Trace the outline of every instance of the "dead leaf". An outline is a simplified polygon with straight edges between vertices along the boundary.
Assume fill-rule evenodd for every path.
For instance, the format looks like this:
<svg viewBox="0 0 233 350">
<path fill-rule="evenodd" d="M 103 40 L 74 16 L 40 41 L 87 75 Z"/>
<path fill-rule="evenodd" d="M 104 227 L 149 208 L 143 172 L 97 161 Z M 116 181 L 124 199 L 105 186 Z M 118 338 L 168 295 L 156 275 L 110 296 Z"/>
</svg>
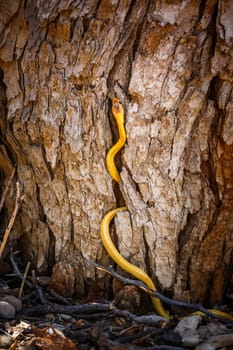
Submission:
<svg viewBox="0 0 233 350">
<path fill-rule="evenodd" d="M 69 339 L 65 337 L 63 333 L 57 329 L 52 327 L 48 327 L 41 329 L 40 329 L 36 327 L 32 327 L 32 330 L 36 337 L 35 339 L 35 343 L 34 343 L 39 349 L 44 350 L 78 350 L 77 346 L 74 342 Z"/>
</svg>

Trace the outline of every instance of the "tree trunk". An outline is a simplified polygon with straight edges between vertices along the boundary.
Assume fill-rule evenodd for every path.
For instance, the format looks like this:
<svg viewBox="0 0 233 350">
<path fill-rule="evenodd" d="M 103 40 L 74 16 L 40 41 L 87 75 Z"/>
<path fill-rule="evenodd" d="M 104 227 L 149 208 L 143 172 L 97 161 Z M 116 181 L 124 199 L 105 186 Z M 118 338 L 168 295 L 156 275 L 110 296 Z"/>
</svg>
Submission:
<svg viewBox="0 0 233 350">
<path fill-rule="evenodd" d="M 233 230 L 232 202 L 233 196 L 233 118 L 232 114 L 233 98 L 232 88 L 233 74 L 233 2 L 229 0 L 194 1 L 190 0 L 166 1 L 56 0 L 26 1 L 6 0 L 1 3 L 0 65 L 1 69 L 1 144 L 0 164 L 3 172 L 2 185 L 6 183 L 14 163 L 24 196 L 23 204 L 10 239 L 16 239 L 25 257 L 30 259 L 41 273 L 49 272 L 55 263 L 61 274 L 69 276 L 68 292 L 83 295 L 86 283 L 96 280 L 105 288 L 109 283 L 104 275 L 99 273 L 85 263 L 82 256 L 106 265 L 111 261 L 100 242 L 99 228 L 102 217 L 110 210 L 125 204 L 129 212 L 120 213 L 112 227 L 121 252 L 128 260 L 146 270 L 162 291 L 170 291 L 176 299 L 217 302 L 221 301 L 232 274 Z M 117 159 L 117 165 L 121 172 L 122 181 L 119 187 L 110 177 L 105 166 L 106 151 L 117 141 L 117 129 L 111 113 L 111 99 L 114 95 L 120 99 L 125 109 L 127 143 Z M 15 194 L 13 185 L 4 207 L 9 217 L 12 210 Z"/>
</svg>

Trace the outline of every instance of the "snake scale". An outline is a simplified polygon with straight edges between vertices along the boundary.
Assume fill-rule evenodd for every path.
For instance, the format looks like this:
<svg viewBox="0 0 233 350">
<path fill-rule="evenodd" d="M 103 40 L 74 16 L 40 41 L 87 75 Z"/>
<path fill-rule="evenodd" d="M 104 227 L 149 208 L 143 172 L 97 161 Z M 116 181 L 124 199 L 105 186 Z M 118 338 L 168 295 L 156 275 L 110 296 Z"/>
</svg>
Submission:
<svg viewBox="0 0 233 350">
<path fill-rule="evenodd" d="M 143 281 L 151 290 L 156 291 L 156 288 L 151 278 L 140 268 L 132 264 L 125 259 L 119 252 L 116 248 L 111 238 L 109 230 L 109 226 L 112 220 L 118 212 L 127 210 L 127 207 L 119 207 L 108 212 L 103 218 L 101 222 L 100 228 L 100 232 L 101 240 L 107 252 L 116 264 L 123 269 L 135 277 L 139 280 Z M 112 98 L 112 113 L 115 119 L 117 125 L 119 137 L 117 141 L 108 152 L 106 158 L 106 165 L 109 173 L 113 180 L 120 184 L 121 178 L 115 164 L 115 156 L 121 149 L 125 145 L 126 139 L 126 133 L 124 125 L 124 110 L 122 105 L 117 98 Z M 166 311 L 158 298 L 154 297 L 151 297 L 156 313 L 161 316 L 167 318 L 165 319 L 170 319 L 170 315 Z M 233 317 L 229 314 L 218 310 L 209 309 L 208 311 L 212 312 L 214 314 L 227 319 L 233 321 Z M 194 314 L 201 314 L 203 313 L 197 312 Z"/>
</svg>

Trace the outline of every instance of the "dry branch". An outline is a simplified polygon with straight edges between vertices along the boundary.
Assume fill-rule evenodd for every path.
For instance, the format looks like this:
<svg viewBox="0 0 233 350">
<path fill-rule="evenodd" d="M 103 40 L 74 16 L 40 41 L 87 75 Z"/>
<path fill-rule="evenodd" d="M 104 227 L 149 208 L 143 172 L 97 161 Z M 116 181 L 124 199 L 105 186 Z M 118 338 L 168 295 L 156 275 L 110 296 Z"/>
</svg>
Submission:
<svg viewBox="0 0 233 350">
<path fill-rule="evenodd" d="M 0 248 L 0 258 L 1 258 L 7 242 L 12 228 L 18 211 L 21 203 L 21 201 L 23 198 L 20 193 L 20 186 L 18 180 L 16 183 L 16 193 L 15 206 L 9 223 L 4 234 L 2 242 Z"/>
<path fill-rule="evenodd" d="M 23 291 L 26 280 L 28 273 L 31 263 L 29 262 L 28 262 L 25 270 L 21 284 L 19 291 L 19 293 L 18 297 L 21 298 L 22 296 Z"/>
<path fill-rule="evenodd" d="M 168 320 L 162 317 L 155 315 L 150 315 L 142 316 L 136 315 L 128 311 L 119 309 L 110 303 L 92 303 L 88 304 L 61 305 L 54 304 L 40 305 L 29 308 L 24 308 L 19 315 L 28 316 L 40 315 L 48 313 L 56 313 L 69 314 L 80 318 L 85 317 L 91 314 L 91 317 L 99 315 L 99 316 L 109 312 L 116 316 L 129 319 L 141 324 L 146 324 L 152 326 L 156 326 L 160 325 L 164 326 L 168 321 Z"/>
<path fill-rule="evenodd" d="M 33 307 L 29 308 L 24 308 L 21 312 L 20 310 L 20 315 L 24 315 L 28 316 L 39 315 L 50 313 L 59 313 L 70 314 L 72 315 L 77 313 L 80 314 L 87 314 L 107 312 L 112 311 L 110 310 L 114 307 L 110 304 L 93 303 L 91 304 L 86 304 L 80 305 L 82 304 L 68 305 L 49 304 L 45 305 L 37 305 Z"/>
</svg>

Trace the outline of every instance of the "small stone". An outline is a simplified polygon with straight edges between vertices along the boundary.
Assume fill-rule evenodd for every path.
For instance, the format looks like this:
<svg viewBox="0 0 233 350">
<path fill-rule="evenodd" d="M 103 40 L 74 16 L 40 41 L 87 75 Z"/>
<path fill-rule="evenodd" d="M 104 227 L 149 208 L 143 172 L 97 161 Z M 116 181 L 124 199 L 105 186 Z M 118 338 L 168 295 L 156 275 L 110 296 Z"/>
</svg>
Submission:
<svg viewBox="0 0 233 350">
<path fill-rule="evenodd" d="M 0 318 L 9 319 L 11 319 L 15 317 L 15 308 L 9 303 L 5 301 L 0 301 Z"/>
<path fill-rule="evenodd" d="M 75 318 L 68 314 L 57 314 L 57 316 L 61 318 L 63 320 L 69 322 L 74 322 L 77 320 Z"/>
<path fill-rule="evenodd" d="M 196 348 L 195 346 L 195 350 L 215 350 L 215 347 L 210 344 L 206 343 L 203 343 L 199 344 Z"/>
<path fill-rule="evenodd" d="M 16 311 L 20 311 L 22 308 L 22 301 L 14 296 L 12 295 L 7 295 L 2 298 L 2 300 L 7 302 L 11 304 L 15 309 Z"/>
<path fill-rule="evenodd" d="M 219 335 L 211 337 L 208 339 L 208 343 L 214 346 L 216 347 L 214 348 L 219 348 L 228 347 L 233 345 L 233 334 L 221 334 L 223 335 Z"/>
<path fill-rule="evenodd" d="M 202 319 L 201 316 L 197 315 L 192 315 L 194 316 L 190 316 L 186 317 L 180 321 L 179 322 L 176 327 L 175 330 L 175 332 L 177 332 L 181 335 L 186 332 L 192 332 L 196 331 L 197 328 Z"/>
<path fill-rule="evenodd" d="M 183 333 L 182 340 L 182 344 L 186 347 L 193 347 L 199 344 L 201 340 L 200 341 L 200 337 L 199 335 L 195 333 L 188 332 L 184 334 Z"/>
<path fill-rule="evenodd" d="M 197 328 L 202 318 L 198 315 L 194 315 L 192 316 L 186 317 L 179 322 L 175 329 L 175 333 L 176 332 L 181 336 L 183 345 L 189 347 L 193 347 L 200 343 L 200 337 L 198 333 L 197 332 Z"/>
<path fill-rule="evenodd" d="M 2 335 L 0 335 L 0 347 L 3 349 L 9 349 L 11 344 L 12 344 L 13 340 L 11 336 L 6 334 Z"/>
<path fill-rule="evenodd" d="M 207 339 L 212 336 L 215 336 L 220 334 L 224 334 L 228 332 L 228 329 L 225 324 L 222 324 L 214 322 L 210 322 L 205 325 L 201 325 L 198 329 L 198 334 L 200 335 L 201 339 Z"/>
<path fill-rule="evenodd" d="M 233 345 L 233 334 L 222 334 L 224 335 L 219 335 L 210 337 L 210 338 L 196 347 L 195 350 L 212 350 L 229 347 Z"/>
</svg>

